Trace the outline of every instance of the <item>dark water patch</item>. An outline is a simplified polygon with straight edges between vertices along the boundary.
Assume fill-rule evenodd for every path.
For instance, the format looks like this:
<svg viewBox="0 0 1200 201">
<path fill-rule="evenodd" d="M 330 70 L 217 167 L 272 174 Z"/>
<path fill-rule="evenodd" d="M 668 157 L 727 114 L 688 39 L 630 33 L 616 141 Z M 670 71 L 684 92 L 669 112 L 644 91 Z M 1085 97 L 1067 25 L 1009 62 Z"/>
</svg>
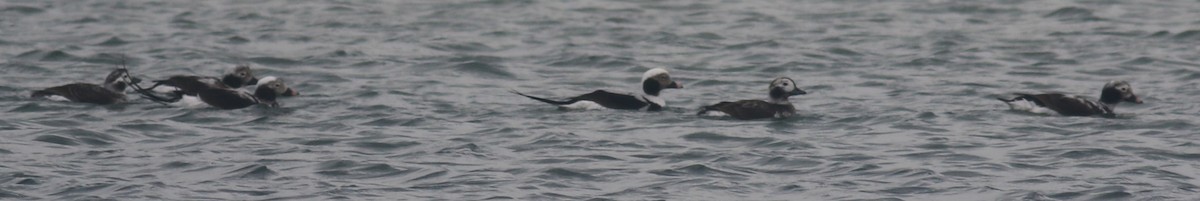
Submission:
<svg viewBox="0 0 1200 201">
<path fill-rule="evenodd" d="M 194 164 L 186 162 L 180 161 L 172 161 L 174 162 L 170 162 L 159 165 L 160 168 L 169 169 L 189 168 L 194 166 Z"/>
<path fill-rule="evenodd" d="M 1185 175 L 1151 166 L 1143 166 L 1123 171 L 1118 173 L 1119 175 L 1140 176 L 1145 176 L 1151 178 L 1165 179 L 1172 180 L 1191 180 L 1194 178 Z"/>
<path fill-rule="evenodd" d="M 1121 130 L 1138 129 L 1147 129 L 1170 130 L 1190 130 L 1196 127 L 1196 124 L 1193 123 L 1186 120 L 1176 119 L 1169 120 L 1162 120 L 1156 121 L 1140 124 L 1104 124 L 1096 126 L 1096 128 L 1105 129 Z M 1118 118 L 1129 118 L 1131 117 L 1118 116 Z"/>
<path fill-rule="evenodd" d="M 76 127 L 80 126 L 85 125 L 83 122 L 72 120 L 55 119 L 51 120 L 40 120 L 35 123 L 40 124 L 49 127 Z"/>
<path fill-rule="evenodd" d="M 270 195 L 276 193 L 276 191 L 262 191 L 246 190 L 224 189 L 220 189 L 217 191 L 222 192 L 229 193 L 246 195 L 253 196 L 263 196 Z"/>
<path fill-rule="evenodd" d="M 562 56 L 540 62 L 551 66 L 572 67 L 615 67 L 634 66 L 635 62 L 633 58 L 607 55 L 584 55 L 566 54 Z"/>
<path fill-rule="evenodd" d="M 444 170 L 438 170 L 440 171 L 435 171 L 409 180 L 407 180 L 411 182 L 414 181 L 426 180 L 447 176 L 449 172 L 450 171 Z"/>
<path fill-rule="evenodd" d="M 1057 155 L 1059 157 L 1074 159 L 1080 159 L 1098 157 L 1117 157 L 1122 155 L 1107 149 L 1093 148 L 1077 148 L 1079 149 L 1056 150 L 1039 150 L 1038 152 L 1046 153 L 1049 152 L 1062 152 Z"/>
<path fill-rule="evenodd" d="M 1088 195 L 1096 195 L 1086 200 L 1125 200 L 1118 198 L 1123 198 L 1127 199 L 1133 195 L 1127 193 L 1125 188 L 1120 186 L 1106 186 L 1087 190 L 1057 193 L 1048 195 L 1048 197 L 1055 199 L 1068 200 L 1082 197 Z"/>
<path fill-rule="evenodd" d="M 238 44 L 243 44 L 251 42 L 250 39 L 244 38 L 246 37 L 236 36 L 231 36 L 218 41 L 217 40 L 218 43 L 225 44 L 237 45 Z"/>
<path fill-rule="evenodd" d="M 300 64 L 301 62 L 292 59 L 273 57 L 252 57 L 245 60 L 261 65 L 270 66 L 292 66 Z"/>
<path fill-rule="evenodd" d="M 56 196 L 60 196 L 79 195 L 81 194 L 86 195 L 99 190 L 114 186 L 114 184 L 110 183 L 87 183 L 89 184 L 84 184 L 67 187 L 63 190 L 51 194 L 49 195 Z"/>
<path fill-rule="evenodd" d="M 864 54 L 845 48 L 837 47 L 833 47 L 831 48 L 826 48 L 825 51 L 833 54 L 838 55 L 849 57 L 859 57 L 864 56 Z"/>
<path fill-rule="evenodd" d="M 927 152 L 923 152 L 907 154 L 900 155 L 900 156 L 909 157 L 916 159 L 922 160 L 929 159 L 937 159 L 949 161 L 987 161 L 991 159 L 987 159 L 989 158 L 968 154 L 955 153 L 948 151 L 931 151 Z"/>
<path fill-rule="evenodd" d="M 171 17 L 169 22 L 170 26 L 174 28 L 185 29 L 196 29 L 201 27 L 201 24 L 188 18 L 189 18 L 194 14 L 191 12 L 182 12 Z"/>
<path fill-rule="evenodd" d="M 368 141 L 366 142 L 355 142 L 345 143 L 354 147 L 364 149 L 370 150 L 378 152 L 387 152 L 392 151 L 398 149 L 402 149 L 411 147 L 422 144 L 421 143 L 412 141 L 404 141 L 386 142 Z"/>
<path fill-rule="evenodd" d="M 140 133 L 146 136 L 163 139 L 171 139 L 184 136 L 194 136 L 196 132 L 177 129 L 173 126 L 165 124 L 145 123 L 136 123 L 132 124 L 124 124 L 118 125 L 118 127 L 138 133 Z"/>
<path fill-rule="evenodd" d="M 904 130 L 918 130 L 927 132 L 938 133 L 943 133 L 950 132 L 950 130 L 938 128 L 927 126 L 916 125 L 909 123 L 900 123 L 892 126 L 892 128 Z"/>
<path fill-rule="evenodd" d="M 923 194 L 930 194 L 935 193 L 940 191 L 934 188 L 924 187 L 895 187 L 897 188 L 892 188 L 880 190 L 880 192 L 891 194 L 902 194 L 906 195 Z"/>
<path fill-rule="evenodd" d="M 1076 71 L 1082 74 L 1091 75 L 1098 76 L 1096 77 L 1108 76 L 1119 75 L 1128 74 L 1129 72 L 1125 70 L 1110 68 L 1102 68 L 1098 69 L 1082 70 Z"/>
<path fill-rule="evenodd" d="M 1008 163 L 1011 167 L 1019 169 L 1041 170 L 1052 170 L 1057 168 L 1046 166 L 1038 165 L 1023 163 L 1018 163 L 1014 162 L 1012 163 Z"/>
<path fill-rule="evenodd" d="M 903 199 L 897 198 L 877 198 L 875 199 L 850 199 L 846 201 L 904 201 Z"/>
<path fill-rule="evenodd" d="M 426 122 L 426 120 L 422 118 L 408 119 L 381 118 L 374 120 L 370 121 L 359 124 L 365 126 L 399 126 L 408 127 L 420 125 Z"/>
<path fill-rule="evenodd" d="M 742 143 L 760 140 L 764 138 L 746 138 L 730 136 L 715 133 L 707 132 L 696 132 L 698 133 L 693 133 L 682 136 L 685 140 L 699 142 L 715 143 L 738 142 Z"/>
<path fill-rule="evenodd" d="M 744 50 L 754 48 L 766 48 L 771 49 L 779 47 L 781 44 L 772 40 L 767 40 L 763 41 L 757 41 L 737 44 L 729 45 L 724 47 L 724 49 L 729 50 Z"/>
<path fill-rule="evenodd" d="M 340 50 L 336 50 L 323 54 L 324 57 L 336 58 L 349 57 L 357 57 L 366 56 L 366 53 L 356 50 L 344 50 L 338 49 Z"/>
<path fill-rule="evenodd" d="M 711 152 L 703 151 L 689 151 L 681 153 L 671 154 L 662 158 L 668 159 L 672 162 L 697 161 L 702 161 L 706 159 L 710 159 L 720 157 L 720 155 Z"/>
<path fill-rule="evenodd" d="M 905 62 L 896 64 L 897 66 L 910 67 L 939 66 L 944 66 L 950 63 L 950 61 L 945 59 L 937 58 L 918 58 Z"/>
<path fill-rule="evenodd" d="M 1049 127 L 1029 126 L 1022 126 L 1009 128 L 1007 130 L 1018 133 L 1047 133 L 1068 136 L 1076 135 L 1082 133 L 1084 131 L 1069 130 Z"/>
<path fill-rule="evenodd" d="M 542 171 L 542 175 L 537 176 L 538 178 L 554 180 L 574 180 L 593 181 L 602 180 L 602 178 L 589 174 L 579 171 L 563 168 L 551 168 L 546 170 Z"/>
<path fill-rule="evenodd" d="M 28 15 L 39 14 L 45 12 L 44 9 L 31 6 L 15 5 L 9 5 L 0 7 L 0 14 L 11 13 L 19 14 L 24 15 Z"/>
<path fill-rule="evenodd" d="M 35 64 L 18 62 L 12 61 L 0 64 L 0 72 L 6 73 L 17 74 L 50 74 L 56 71 L 54 71 L 49 69 Z M 4 91 L 14 91 L 17 89 L 7 89 Z"/>
<path fill-rule="evenodd" d="M 1153 63 L 1157 60 L 1156 59 L 1149 57 L 1137 57 L 1137 58 L 1123 62 L 1121 63 L 1124 65 L 1144 65 Z"/>
<path fill-rule="evenodd" d="M 708 166 L 700 164 L 692 164 L 694 165 L 689 165 L 671 169 L 655 170 L 649 171 L 649 173 L 665 176 L 707 176 L 712 177 L 735 178 L 744 178 L 746 175 L 738 173 L 712 168 Z"/>
<path fill-rule="evenodd" d="M 864 170 L 858 171 L 857 175 L 868 176 L 875 176 L 898 177 L 924 177 L 931 176 L 936 174 L 936 172 L 932 170 L 920 168 L 904 168 L 892 170 L 885 170 L 879 169 L 882 167 L 872 167 L 876 169 Z"/>
<path fill-rule="evenodd" d="M 46 62 L 63 61 L 76 61 L 81 60 L 81 57 L 70 54 L 65 52 L 61 50 L 32 50 L 30 51 L 24 52 L 17 55 L 16 58 L 33 60 Z"/>
<path fill-rule="evenodd" d="M 269 179 L 279 174 L 265 165 L 253 164 L 226 173 L 225 179 L 243 179 L 264 180 Z"/>
<path fill-rule="evenodd" d="M 964 178 L 989 177 L 994 177 L 991 175 L 985 174 L 973 171 L 944 171 L 946 172 L 941 172 L 942 175 Z"/>
<path fill-rule="evenodd" d="M 516 77 L 505 66 L 500 64 L 505 60 L 501 57 L 477 55 L 459 55 L 451 57 L 440 57 L 424 59 L 426 62 L 414 65 L 414 68 L 419 70 L 424 74 L 429 71 L 442 71 L 449 70 L 455 73 L 463 73 L 473 75 L 478 75 L 483 77 L 500 78 L 510 79 Z"/>
<path fill-rule="evenodd" d="M 864 161 L 873 160 L 877 159 L 877 157 L 861 154 L 838 154 L 840 155 L 835 155 L 828 160 L 843 162 Z"/>
<path fill-rule="evenodd" d="M 1089 200 L 1127 200 L 1133 197 L 1133 194 L 1128 192 L 1122 191 L 1117 191 L 1113 192 L 1109 192 L 1100 194 L 1089 198 Z"/>
<path fill-rule="evenodd" d="M 344 161 L 340 160 L 336 161 L 325 162 L 320 165 L 319 171 L 315 172 L 315 174 L 331 178 L 348 179 L 357 179 L 380 178 L 403 175 L 417 171 L 415 170 L 401 170 L 387 164 L 360 164 L 349 161 Z"/>
<path fill-rule="evenodd" d="M 986 146 L 981 143 L 975 143 L 953 142 L 933 142 L 916 146 L 919 148 L 936 150 L 951 149 L 966 149 L 981 148 Z"/>
<path fill-rule="evenodd" d="M 111 145 L 115 142 L 120 142 L 115 138 L 108 134 L 81 129 L 69 129 L 65 130 L 55 131 L 50 134 L 41 135 L 33 140 L 38 141 L 71 146 L 80 145 L 80 143 L 95 146 L 106 146 Z"/>
<path fill-rule="evenodd" d="M 445 154 L 460 155 L 480 157 L 486 157 L 488 152 L 479 146 L 473 143 L 468 143 L 460 146 L 446 148 L 439 150 L 434 153 L 441 154 Z"/>
<path fill-rule="evenodd" d="M 465 53 L 484 52 L 491 52 L 499 50 L 497 49 L 482 43 L 474 42 L 463 42 L 461 43 L 445 43 L 429 44 L 425 46 L 431 49 L 449 52 Z"/>
<path fill-rule="evenodd" d="M 131 43 L 128 41 L 124 40 L 119 37 L 115 36 L 113 36 L 101 42 L 95 44 L 93 45 L 100 46 L 105 46 L 112 47 L 121 46 Z"/>
<path fill-rule="evenodd" d="M 56 105 L 44 106 L 38 103 L 25 103 L 27 104 L 22 104 L 7 111 L 11 113 L 32 113 L 39 112 L 54 111 L 60 109 L 67 109 L 64 107 L 53 107 Z"/>
<path fill-rule="evenodd" d="M 1098 21 L 1103 19 L 1095 16 L 1092 10 L 1084 8 L 1076 7 L 1063 7 L 1043 16 L 1045 18 L 1049 18 L 1056 19 L 1062 21 L 1072 22 L 1093 21 Z"/>
<path fill-rule="evenodd" d="M 1178 40 L 1195 41 L 1200 41 L 1200 30 L 1188 30 L 1181 32 L 1172 37 L 1172 39 Z"/>
<path fill-rule="evenodd" d="M 303 140 L 296 142 L 298 144 L 312 146 L 324 146 L 333 145 L 338 143 L 341 142 L 341 139 L 328 138 L 326 139 L 319 139 L 307 140 Z"/>
</svg>

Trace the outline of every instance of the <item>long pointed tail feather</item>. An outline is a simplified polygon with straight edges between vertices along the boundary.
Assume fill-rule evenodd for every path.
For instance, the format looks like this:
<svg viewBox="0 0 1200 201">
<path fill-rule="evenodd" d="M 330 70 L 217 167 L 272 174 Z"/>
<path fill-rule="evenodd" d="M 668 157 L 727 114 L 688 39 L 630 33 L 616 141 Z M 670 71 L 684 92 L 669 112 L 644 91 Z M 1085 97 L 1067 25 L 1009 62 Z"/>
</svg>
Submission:
<svg viewBox="0 0 1200 201">
<path fill-rule="evenodd" d="M 143 97 L 152 101 L 155 102 L 166 105 L 172 103 L 177 102 L 182 99 L 184 94 L 183 91 L 176 91 L 169 94 L 161 94 L 153 91 L 152 89 L 162 84 L 156 80 L 154 85 L 149 89 L 141 87 L 138 83 L 134 82 L 129 85 L 134 91 L 138 93 Z M 129 76 L 129 79 L 133 79 L 133 77 L 127 73 L 126 76 Z"/>
<path fill-rule="evenodd" d="M 526 97 L 532 99 L 542 102 L 555 105 L 566 105 L 574 103 L 578 101 L 578 100 L 557 101 L 539 97 L 524 94 L 518 91 L 511 89 L 510 88 L 509 92 Z"/>
</svg>

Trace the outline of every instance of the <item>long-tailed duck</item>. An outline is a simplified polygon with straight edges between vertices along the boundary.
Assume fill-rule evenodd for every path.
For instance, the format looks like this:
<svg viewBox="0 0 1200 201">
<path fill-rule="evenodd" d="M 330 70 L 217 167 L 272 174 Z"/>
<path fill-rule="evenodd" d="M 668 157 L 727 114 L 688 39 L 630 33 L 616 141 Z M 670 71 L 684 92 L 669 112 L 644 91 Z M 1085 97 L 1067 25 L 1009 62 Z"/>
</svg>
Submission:
<svg viewBox="0 0 1200 201">
<path fill-rule="evenodd" d="M 135 83 L 141 80 L 127 76 L 128 72 L 124 69 L 118 69 L 111 72 L 105 80 L 103 86 L 87 83 L 75 83 L 48 88 L 32 92 L 31 96 L 35 98 L 42 97 L 48 98 L 54 100 L 63 100 L 77 102 L 91 103 L 104 105 L 118 103 L 126 101 L 125 90 L 130 83 Z"/>
<path fill-rule="evenodd" d="M 1065 116 L 1087 116 L 1098 115 L 1109 116 L 1114 115 L 1113 108 L 1121 102 L 1130 102 L 1141 104 L 1144 102 L 1134 93 L 1130 84 L 1125 81 L 1113 81 L 1107 83 L 1102 89 L 1101 95 L 1098 102 L 1075 96 L 1054 93 L 1048 94 L 1032 94 L 1016 93 L 1017 97 L 1009 99 L 997 98 L 1009 105 L 1011 109 L 1031 112 L 1036 113 L 1048 114 L 1052 111 Z"/>
<path fill-rule="evenodd" d="M 785 118 L 794 115 L 796 110 L 794 106 L 787 100 L 791 96 L 807 94 L 807 92 L 798 88 L 793 80 L 787 77 L 781 77 L 773 80 L 769 86 L 769 100 L 741 100 L 734 102 L 722 102 L 712 105 L 702 107 L 697 115 L 718 114 L 722 113 L 733 117 L 737 119 L 746 120 L 766 118 Z"/>
<path fill-rule="evenodd" d="M 569 98 L 565 100 L 553 100 L 527 95 L 514 90 L 510 92 L 536 100 L 569 109 L 596 109 L 603 108 L 627 110 L 660 111 L 666 106 L 665 100 L 659 97 L 660 92 L 665 89 L 682 88 L 682 85 L 672 80 L 667 70 L 660 68 L 655 68 L 647 71 L 643 74 L 642 81 L 642 86 L 644 94 L 640 94 L 617 92 L 612 92 L 604 90 L 597 90 L 593 92 Z"/>
<path fill-rule="evenodd" d="M 271 100 L 268 102 L 274 102 L 277 96 L 289 97 L 290 96 L 299 96 L 298 92 L 282 83 L 279 79 L 273 76 L 267 76 L 260 79 L 256 85 L 254 94 L 235 89 L 223 88 L 210 88 L 202 89 L 195 95 L 187 95 L 181 90 L 165 93 L 149 92 L 151 93 L 142 92 L 143 96 L 153 101 L 176 107 L 197 108 L 208 106 L 213 106 L 224 109 L 230 109 L 223 106 L 230 105 L 239 106 L 248 102 L 253 102 L 250 98 L 260 97 L 255 100 Z M 273 90 L 277 87 L 281 89 L 280 93 L 274 95 L 258 93 L 265 93 L 265 89 Z M 247 106 L 232 108 L 233 109 L 242 108 Z M 262 98 L 268 95 L 271 96 L 268 98 Z M 206 99 L 204 94 L 208 94 Z"/>
<path fill-rule="evenodd" d="M 249 86 L 256 85 L 259 81 L 247 65 L 240 65 L 235 67 L 234 71 L 225 75 L 220 78 L 207 76 L 179 75 L 172 76 L 164 80 L 157 80 L 153 81 L 155 84 L 145 89 L 154 91 L 162 93 L 167 93 L 177 91 L 181 91 L 187 95 L 195 95 L 200 91 L 212 88 L 218 88 L 233 89 L 240 88 L 244 86 Z M 168 86 L 166 87 L 158 88 L 162 86 Z"/>
<path fill-rule="evenodd" d="M 279 103 L 275 100 L 280 96 L 288 92 L 290 88 L 285 85 L 282 80 L 276 79 L 265 83 L 258 86 L 253 94 L 235 89 L 213 88 L 203 90 L 197 93 L 197 97 L 205 103 L 214 107 L 225 109 L 238 109 L 248 107 L 259 104 L 263 104 L 269 107 L 278 107 Z"/>
</svg>

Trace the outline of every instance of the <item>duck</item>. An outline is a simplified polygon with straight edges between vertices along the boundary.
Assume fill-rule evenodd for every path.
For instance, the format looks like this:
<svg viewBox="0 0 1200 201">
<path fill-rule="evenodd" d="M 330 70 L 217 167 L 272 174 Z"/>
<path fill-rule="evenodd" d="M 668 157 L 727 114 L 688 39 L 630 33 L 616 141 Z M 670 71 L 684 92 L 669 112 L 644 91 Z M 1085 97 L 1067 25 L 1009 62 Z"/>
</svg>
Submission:
<svg viewBox="0 0 1200 201">
<path fill-rule="evenodd" d="M 1019 93 L 1014 93 L 1015 97 L 1009 98 L 996 98 L 1005 103 L 1013 110 L 1024 111 L 1042 114 L 1052 114 L 1056 113 L 1065 116 L 1114 116 L 1115 114 L 1113 110 L 1115 106 L 1122 102 L 1129 102 L 1139 104 L 1143 104 L 1142 99 L 1134 93 L 1132 86 L 1126 81 L 1119 80 L 1107 82 L 1101 90 L 1100 99 L 1097 101 L 1077 96 L 1054 93 L 1035 94 Z"/>
<path fill-rule="evenodd" d="M 769 97 L 767 100 L 742 100 L 731 102 L 727 101 L 701 107 L 697 115 L 727 115 L 740 120 L 748 120 L 770 118 L 786 118 L 796 114 L 796 110 L 792 103 L 788 101 L 790 96 L 805 95 L 807 92 L 798 88 L 794 80 L 787 77 L 779 77 L 770 82 L 768 93 Z"/>
<path fill-rule="evenodd" d="M 194 95 L 188 95 L 181 90 L 172 91 L 164 93 L 152 92 L 147 92 L 150 90 L 139 90 L 143 97 L 162 104 L 175 107 L 194 108 L 200 108 L 211 106 L 222 108 L 229 108 L 236 109 L 246 107 L 241 104 L 243 102 L 256 102 L 250 98 L 259 97 L 260 90 L 270 89 L 273 90 L 277 87 L 281 88 L 281 92 L 268 98 L 259 98 L 257 99 L 275 101 L 275 97 L 284 97 L 297 96 L 300 94 L 295 90 L 282 83 L 279 78 L 272 76 L 267 76 L 260 79 L 258 83 L 253 87 L 255 90 L 254 94 L 237 89 L 214 87 L 201 89 Z M 207 94 L 207 101 L 201 94 Z M 242 97 L 240 98 L 227 98 L 229 97 Z M 270 94 L 263 94 L 264 97 Z"/>
<path fill-rule="evenodd" d="M 239 65 L 235 67 L 233 72 L 225 74 L 221 77 L 186 75 L 175 75 L 163 80 L 157 80 L 151 81 L 155 84 L 145 89 L 161 93 L 172 93 L 176 91 L 180 91 L 187 95 L 195 96 L 200 91 L 212 88 L 219 88 L 234 89 L 243 87 L 256 85 L 259 81 L 255 76 L 248 65 Z"/>
<path fill-rule="evenodd" d="M 642 88 L 642 93 L 633 93 L 603 90 L 596 90 L 592 92 L 559 100 L 554 100 L 525 94 L 515 90 L 509 92 L 545 103 L 557 106 L 563 109 L 604 109 L 654 111 L 662 111 L 666 106 L 666 101 L 659 96 L 662 91 L 666 89 L 680 89 L 684 87 L 681 84 L 671 79 L 669 72 L 663 68 L 654 68 L 646 71 L 641 78 Z"/>
<path fill-rule="evenodd" d="M 234 89 L 218 88 L 211 88 L 199 91 L 196 96 L 203 102 L 213 107 L 228 110 L 245 108 L 256 105 L 263 105 L 274 108 L 281 106 L 276 97 L 282 96 L 290 90 L 281 79 L 275 79 L 258 85 L 253 93 L 243 91 Z"/>
<path fill-rule="evenodd" d="M 128 76 L 128 71 L 124 69 L 116 69 L 109 73 L 102 85 L 87 83 L 74 83 L 33 91 L 30 97 L 37 98 L 42 97 L 54 100 L 76 102 L 106 105 L 126 102 L 125 90 L 130 83 L 137 83 L 141 80 Z"/>
</svg>

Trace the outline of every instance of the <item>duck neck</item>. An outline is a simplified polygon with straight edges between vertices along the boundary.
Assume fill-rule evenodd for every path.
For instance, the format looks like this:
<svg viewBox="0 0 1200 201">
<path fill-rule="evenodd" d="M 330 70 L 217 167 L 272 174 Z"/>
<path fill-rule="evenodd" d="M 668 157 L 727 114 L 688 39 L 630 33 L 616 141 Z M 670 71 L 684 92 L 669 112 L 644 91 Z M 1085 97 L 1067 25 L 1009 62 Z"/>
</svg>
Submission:
<svg viewBox="0 0 1200 201">
<path fill-rule="evenodd" d="M 224 85 L 227 86 L 231 88 L 239 88 L 243 86 L 243 82 L 238 77 L 231 75 L 226 75 L 221 80 Z"/>
</svg>

